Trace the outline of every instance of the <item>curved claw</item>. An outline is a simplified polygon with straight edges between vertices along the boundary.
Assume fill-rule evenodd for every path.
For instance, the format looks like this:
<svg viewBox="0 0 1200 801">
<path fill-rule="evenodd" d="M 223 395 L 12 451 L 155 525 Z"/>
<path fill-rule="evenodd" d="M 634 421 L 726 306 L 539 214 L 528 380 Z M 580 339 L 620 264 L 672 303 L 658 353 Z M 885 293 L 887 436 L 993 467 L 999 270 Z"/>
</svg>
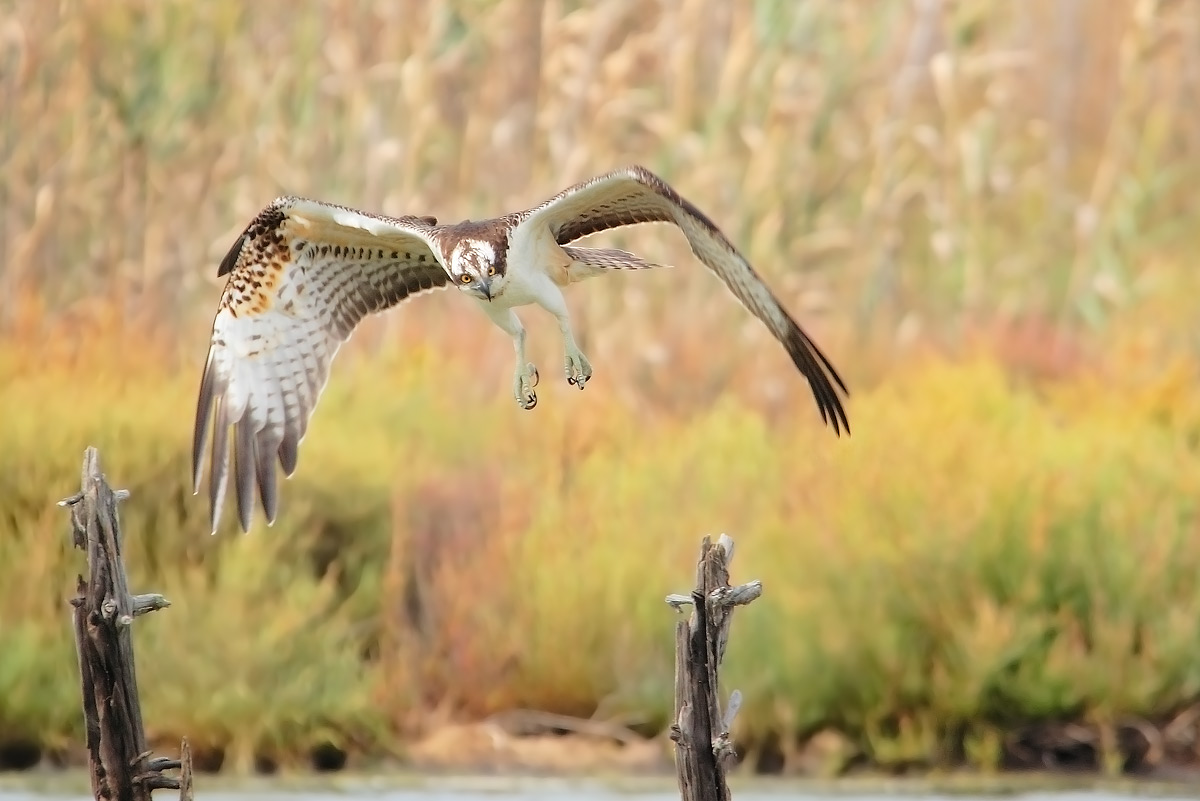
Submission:
<svg viewBox="0 0 1200 801">
<path fill-rule="evenodd" d="M 587 382 L 592 376 L 592 367 L 586 357 L 577 349 L 569 349 L 566 356 L 565 365 L 565 371 L 568 384 L 576 386 L 581 390 L 585 388 Z"/>
<path fill-rule="evenodd" d="M 518 367 L 514 375 L 513 384 L 514 397 L 519 405 L 526 410 L 532 410 L 537 405 L 537 397 L 532 388 L 538 384 L 538 373 L 536 367 L 531 363 L 526 365 Z"/>
</svg>

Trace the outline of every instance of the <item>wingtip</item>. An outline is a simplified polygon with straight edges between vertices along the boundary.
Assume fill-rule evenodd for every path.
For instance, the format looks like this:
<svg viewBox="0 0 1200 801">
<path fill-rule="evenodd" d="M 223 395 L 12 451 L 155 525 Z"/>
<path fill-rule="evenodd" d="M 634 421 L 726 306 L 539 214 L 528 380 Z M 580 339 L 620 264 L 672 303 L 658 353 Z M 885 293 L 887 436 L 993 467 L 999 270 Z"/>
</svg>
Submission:
<svg viewBox="0 0 1200 801">
<path fill-rule="evenodd" d="M 842 438 L 843 432 L 846 438 L 851 438 L 851 430 L 847 419 L 843 416 L 840 423 L 835 419 L 832 423 L 832 425 L 836 437 Z"/>
<path fill-rule="evenodd" d="M 795 366 L 807 380 L 822 421 L 827 427 L 832 427 L 834 434 L 840 438 L 843 428 L 849 437 L 850 428 L 848 416 L 839 393 L 848 399 L 850 393 L 833 364 L 813 341 L 788 317 L 790 324 L 788 334 L 780 337 Z"/>
<path fill-rule="evenodd" d="M 240 254 L 247 238 L 246 233 L 242 233 L 231 247 L 219 264 L 217 273 L 217 277 L 222 277 L 231 273 L 236 266 Z"/>
<path fill-rule="evenodd" d="M 827 405 L 821 405 L 821 413 L 826 425 L 832 427 L 835 435 L 840 439 L 844 431 L 846 436 L 850 437 L 850 426 L 847 413 L 840 399 L 834 395 Z"/>
</svg>

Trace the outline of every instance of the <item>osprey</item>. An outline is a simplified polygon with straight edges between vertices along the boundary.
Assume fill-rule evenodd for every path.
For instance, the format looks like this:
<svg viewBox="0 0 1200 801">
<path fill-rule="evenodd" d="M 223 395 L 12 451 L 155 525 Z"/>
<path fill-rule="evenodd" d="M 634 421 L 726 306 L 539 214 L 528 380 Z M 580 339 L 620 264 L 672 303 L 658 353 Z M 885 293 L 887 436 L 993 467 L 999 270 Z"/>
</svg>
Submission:
<svg viewBox="0 0 1200 801">
<path fill-rule="evenodd" d="M 592 366 L 575 341 L 562 288 L 580 280 L 621 270 L 657 267 L 624 250 L 571 246 L 581 237 L 622 226 L 652 222 L 673 223 L 685 234 L 693 252 L 779 340 L 809 383 L 822 418 L 838 434 L 850 425 L 834 385 L 849 394 L 832 364 L 791 317 L 755 271 L 712 221 L 659 177 L 641 166 L 630 166 L 575 185 L 533 208 L 487 220 L 441 225 L 431 216 L 387 217 L 308 199 L 287 196 L 273 201 L 252 220 L 219 265 L 218 276 L 229 276 L 216 313 L 196 411 L 193 447 L 193 492 L 199 491 L 207 433 L 212 422 L 210 501 L 212 531 L 216 532 L 228 480 L 229 426 L 234 427 L 234 476 L 240 525 L 249 531 L 256 483 L 269 525 L 277 516 L 276 455 L 287 477 L 296 470 L 298 449 L 326 381 L 335 354 L 365 315 L 381 312 L 419 293 L 455 285 L 512 339 L 517 361 L 511 386 L 518 405 L 527 410 L 535 407 L 538 371 L 526 358 L 526 332 L 513 308 L 535 303 L 556 317 L 563 337 L 565 380 L 582 390 L 593 375 Z"/>
</svg>

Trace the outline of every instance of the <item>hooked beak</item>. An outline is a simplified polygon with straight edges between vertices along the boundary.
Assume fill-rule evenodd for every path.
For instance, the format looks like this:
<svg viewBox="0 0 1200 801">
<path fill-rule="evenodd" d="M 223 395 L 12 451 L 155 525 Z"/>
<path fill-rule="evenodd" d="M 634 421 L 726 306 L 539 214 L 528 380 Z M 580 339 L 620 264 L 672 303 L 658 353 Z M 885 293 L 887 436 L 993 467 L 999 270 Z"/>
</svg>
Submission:
<svg viewBox="0 0 1200 801">
<path fill-rule="evenodd" d="M 490 287 L 492 281 L 487 277 L 483 277 L 480 281 L 480 287 L 486 298 L 490 301 L 492 300 L 492 295 Z"/>
</svg>

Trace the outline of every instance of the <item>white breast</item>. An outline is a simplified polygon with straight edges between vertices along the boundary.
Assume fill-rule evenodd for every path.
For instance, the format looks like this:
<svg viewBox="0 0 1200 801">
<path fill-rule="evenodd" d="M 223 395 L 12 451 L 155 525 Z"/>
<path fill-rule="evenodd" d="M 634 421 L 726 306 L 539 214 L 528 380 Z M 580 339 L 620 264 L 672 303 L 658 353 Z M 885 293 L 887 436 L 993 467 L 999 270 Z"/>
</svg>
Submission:
<svg viewBox="0 0 1200 801">
<path fill-rule="evenodd" d="M 511 260 L 500 293 L 494 294 L 492 302 L 504 308 L 509 308 L 536 303 L 541 303 L 547 298 L 549 293 L 557 290 L 552 281 L 541 271 L 534 269 L 515 269 Z"/>
<path fill-rule="evenodd" d="M 552 303 L 555 297 L 561 297 L 560 287 L 569 283 L 567 270 L 572 260 L 555 241 L 548 227 L 542 224 L 531 226 L 527 224 L 518 227 L 513 234 L 507 257 L 507 269 L 502 291 L 493 301 L 508 307 L 512 307 L 534 303 L 541 305 Z"/>
</svg>

